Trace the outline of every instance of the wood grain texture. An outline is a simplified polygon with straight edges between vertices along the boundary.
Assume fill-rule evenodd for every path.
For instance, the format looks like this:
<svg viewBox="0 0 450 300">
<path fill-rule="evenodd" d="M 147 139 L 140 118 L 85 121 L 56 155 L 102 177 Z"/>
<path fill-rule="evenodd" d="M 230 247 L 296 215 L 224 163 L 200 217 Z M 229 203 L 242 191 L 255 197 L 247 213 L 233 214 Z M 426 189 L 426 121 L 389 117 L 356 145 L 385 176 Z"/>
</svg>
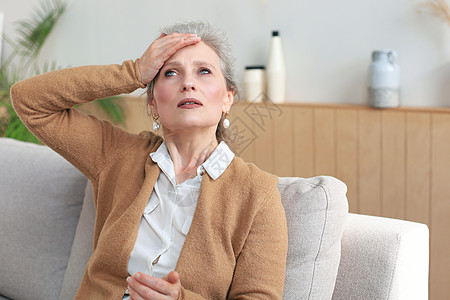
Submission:
<svg viewBox="0 0 450 300">
<path fill-rule="evenodd" d="M 350 212 L 357 213 L 359 212 L 359 205 L 358 201 L 359 185 L 358 162 L 359 161 L 358 150 L 358 114 L 356 110 L 342 109 L 336 109 L 336 177 L 346 183 L 348 188 L 347 195 Z"/>
<path fill-rule="evenodd" d="M 229 115 L 230 125 L 229 132 L 230 130 L 230 138 L 231 142 L 229 146 L 237 156 L 239 156 L 245 160 L 251 162 L 255 160 L 256 147 L 254 142 L 256 138 L 254 131 L 254 125 L 248 116 L 240 106 L 233 107 Z"/>
<path fill-rule="evenodd" d="M 275 174 L 279 176 L 294 176 L 295 172 L 295 167 L 291 159 L 286 159 L 286 157 L 293 158 L 295 154 L 294 147 L 294 119 L 293 121 L 294 111 L 291 109 L 284 109 L 281 117 L 275 118 L 273 119 L 274 135 L 274 165 L 276 169 Z M 282 145 L 281 147 L 278 145 Z"/>
<path fill-rule="evenodd" d="M 380 112 L 375 110 L 361 110 L 358 115 L 359 121 L 358 120 L 359 145 L 359 149 L 358 153 L 359 161 L 359 213 L 364 214 L 381 216 L 381 125 Z"/>
<path fill-rule="evenodd" d="M 294 107 L 293 109 L 294 115 L 293 119 L 294 141 L 294 150 L 293 163 L 295 172 L 295 176 L 304 177 L 310 177 L 314 176 L 314 152 L 313 108 Z"/>
<path fill-rule="evenodd" d="M 382 216 L 393 218 L 404 219 L 406 209 L 405 192 L 405 112 L 383 111 L 381 115 L 382 129 L 382 153 L 381 164 L 382 172 L 381 189 L 382 187 L 381 200 Z"/>
<path fill-rule="evenodd" d="M 317 175 L 323 175 L 336 176 L 336 164 L 335 155 L 336 151 L 335 146 L 335 110 L 326 108 L 316 108 L 313 113 L 314 139 L 314 150 L 315 154 L 314 159 L 314 173 Z"/>
<path fill-rule="evenodd" d="M 449 173 L 450 169 L 450 114 L 434 114 L 432 118 L 432 172 L 431 191 L 432 195 L 431 210 L 431 233 L 430 240 L 431 244 L 430 259 L 430 277 L 431 299 L 449 299 L 450 295 L 450 288 L 448 283 L 450 282 L 450 185 L 449 181 L 450 177 Z"/>
<path fill-rule="evenodd" d="M 406 176 L 405 186 L 406 212 L 405 219 L 430 225 L 430 216 L 431 196 L 430 192 L 431 182 L 431 117 L 430 113 L 408 112 L 406 115 Z"/>
</svg>

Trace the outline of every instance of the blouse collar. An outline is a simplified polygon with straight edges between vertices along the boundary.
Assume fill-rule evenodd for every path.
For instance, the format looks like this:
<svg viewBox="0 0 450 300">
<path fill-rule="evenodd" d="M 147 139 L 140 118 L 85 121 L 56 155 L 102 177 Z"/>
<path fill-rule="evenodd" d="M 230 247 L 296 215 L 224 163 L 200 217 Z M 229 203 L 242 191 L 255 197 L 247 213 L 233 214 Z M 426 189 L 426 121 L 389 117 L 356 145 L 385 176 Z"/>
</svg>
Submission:
<svg viewBox="0 0 450 300">
<path fill-rule="evenodd" d="M 210 177 L 214 180 L 220 177 L 230 164 L 233 159 L 235 155 L 224 141 L 222 140 L 206 161 L 197 168 L 197 176 L 199 177 L 203 176 L 205 171 L 207 172 Z M 164 141 L 155 152 L 149 154 L 154 162 L 155 162 L 171 181 L 176 182 L 175 177 L 174 165 L 167 147 Z"/>
</svg>

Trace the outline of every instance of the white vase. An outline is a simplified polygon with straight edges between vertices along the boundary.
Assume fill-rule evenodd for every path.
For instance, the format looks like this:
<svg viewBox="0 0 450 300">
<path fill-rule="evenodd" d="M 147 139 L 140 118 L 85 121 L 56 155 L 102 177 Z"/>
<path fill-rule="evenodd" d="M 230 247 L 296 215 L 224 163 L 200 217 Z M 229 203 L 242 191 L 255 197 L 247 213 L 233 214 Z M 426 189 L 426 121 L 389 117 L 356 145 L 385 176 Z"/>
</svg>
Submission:
<svg viewBox="0 0 450 300">
<path fill-rule="evenodd" d="M 273 31 L 270 46 L 269 58 L 267 63 L 266 70 L 267 94 L 268 100 L 277 103 L 281 103 L 285 101 L 286 95 L 286 70 L 282 44 L 280 36 L 278 31 Z"/>
<path fill-rule="evenodd" d="M 397 56 L 395 52 L 391 50 L 376 50 L 372 52 L 372 62 L 369 68 L 369 104 L 374 107 L 379 108 L 387 108 L 400 106 L 400 97 L 399 66 L 397 62 Z"/>
<path fill-rule="evenodd" d="M 244 86 L 244 94 L 245 100 L 252 102 L 262 102 L 265 97 L 265 66 L 246 66 L 243 80 Z"/>
</svg>

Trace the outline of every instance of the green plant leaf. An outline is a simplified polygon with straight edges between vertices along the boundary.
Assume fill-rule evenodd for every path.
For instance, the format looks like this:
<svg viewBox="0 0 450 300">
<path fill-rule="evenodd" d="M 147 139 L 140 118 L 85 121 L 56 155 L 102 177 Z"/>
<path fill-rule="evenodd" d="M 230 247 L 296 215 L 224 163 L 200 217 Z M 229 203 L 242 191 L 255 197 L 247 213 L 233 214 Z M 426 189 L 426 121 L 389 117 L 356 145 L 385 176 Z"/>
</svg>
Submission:
<svg viewBox="0 0 450 300">
<path fill-rule="evenodd" d="M 21 121 L 14 110 L 11 104 L 4 104 L 0 105 L 0 107 L 6 108 L 8 115 L 8 123 L 5 129 L 2 133 L 2 136 L 18 140 L 40 144 L 42 144 L 28 129 Z"/>
<path fill-rule="evenodd" d="M 19 35 L 19 39 L 16 43 L 18 52 L 23 56 L 33 58 L 38 55 L 45 41 L 60 17 L 63 13 L 67 5 L 59 0 L 43 0 L 40 6 L 33 17 L 29 20 L 19 21 L 17 31 Z"/>
<path fill-rule="evenodd" d="M 124 111 L 122 107 L 117 102 L 117 97 L 108 97 L 110 98 L 99 99 L 95 100 L 96 104 L 100 106 L 104 112 L 108 115 L 109 119 L 115 124 L 119 124 L 119 123 L 125 127 L 126 127 L 126 125 L 124 121 Z"/>
<path fill-rule="evenodd" d="M 16 139 L 29 142 L 40 143 L 38 139 L 31 133 L 21 121 L 14 110 L 10 98 L 10 88 L 14 83 L 27 77 L 50 71 L 56 70 L 57 66 L 56 62 L 45 62 L 41 67 L 36 63 L 41 49 L 53 28 L 65 10 L 66 4 L 59 0 L 41 0 L 40 7 L 36 9 L 34 14 L 30 19 L 17 22 L 18 26 L 17 30 L 18 38 L 16 42 L 5 36 L 4 41 L 14 49 L 4 61 L 0 69 L 0 108 L 4 108 L 0 112 L 0 136 L 10 137 Z M 112 98 L 108 98 L 95 101 L 115 124 L 119 123 L 125 126 L 123 108 Z"/>
</svg>

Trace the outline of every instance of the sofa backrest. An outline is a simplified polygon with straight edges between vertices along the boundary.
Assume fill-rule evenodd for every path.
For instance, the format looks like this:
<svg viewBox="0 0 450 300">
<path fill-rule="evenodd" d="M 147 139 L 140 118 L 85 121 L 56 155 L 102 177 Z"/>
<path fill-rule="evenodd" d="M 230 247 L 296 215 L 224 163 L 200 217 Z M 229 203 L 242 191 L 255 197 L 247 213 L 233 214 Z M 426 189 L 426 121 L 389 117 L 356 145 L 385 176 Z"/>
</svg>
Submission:
<svg viewBox="0 0 450 300">
<path fill-rule="evenodd" d="M 78 221 L 87 180 L 83 175 L 59 155 L 47 147 L 4 138 L 0 138 L 0 267 L 0 295 L 13 299 L 33 300 L 46 299 L 57 299 L 62 282 L 72 246 L 72 241 Z"/>
</svg>

